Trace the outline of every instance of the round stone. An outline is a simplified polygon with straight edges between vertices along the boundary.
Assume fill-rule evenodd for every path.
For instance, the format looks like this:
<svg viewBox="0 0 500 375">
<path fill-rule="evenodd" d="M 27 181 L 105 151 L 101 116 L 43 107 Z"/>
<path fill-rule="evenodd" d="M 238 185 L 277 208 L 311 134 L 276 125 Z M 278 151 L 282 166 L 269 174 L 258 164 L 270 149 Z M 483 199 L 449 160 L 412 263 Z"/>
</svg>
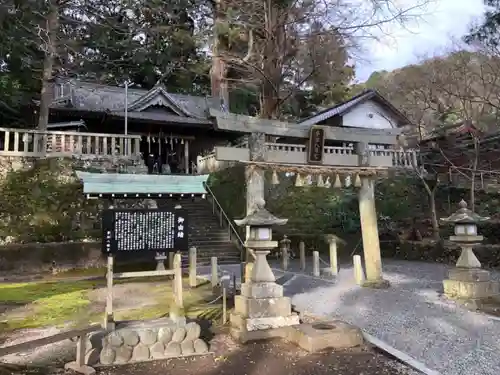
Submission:
<svg viewBox="0 0 500 375">
<path fill-rule="evenodd" d="M 179 343 L 174 342 L 170 342 L 170 343 L 166 345 L 165 351 L 164 353 L 165 357 L 169 357 L 169 358 L 181 356 L 181 347 Z"/>
<path fill-rule="evenodd" d="M 157 342 L 151 346 L 150 349 L 150 355 L 152 359 L 159 359 L 164 358 L 165 354 L 165 346 L 164 344 L 160 342 Z"/>
<path fill-rule="evenodd" d="M 179 343 L 180 343 L 185 339 L 186 335 L 186 329 L 183 327 L 178 327 L 173 334 L 172 338 L 172 342 Z"/>
<path fill-rule="evenodd" d="M 140 339 L 138 333 L 132 330 L 126 330 L 121 333 L 122 335 L 124 344 L 130 347 L 133 347 L 138 344 Z"/>
<path fill-rule="evenodd" d="M 195 353 L 194 345 L 193 341 L 189 340 L 184 340 L 181 344 L 181 351 L 182 355 L 191 355 Z"/>
<path fill-rule="evenodd" d="M 206 342 L 201 339 L 196 339 L 193 344 L 195 353 L 199 354 L 203 354 L 208 353 L 209 349 L 209 348 Z"/>
<path fill-rule="evenodd" d="M 173 333 L 171 328 L 169 327 L 163 327 L 159 329 L 158 334 L 158 342 L 160 342 L 166 345 L 167 344 L 172 340 L 172 337 Z"/>
<path fill-rule="evenodd" d="M 113 363 L 115 359 L 116 355 L 115 351 L 110 347 L 106 347 L 101 350 L 99 357 L 99 360 L 102 365 L 109 365 Z"/>
<path fill-rule="evenodd" d="M 142 343 L 139 343 L 138 345 L 134 347 L 132 354 L 132 361 L 144 361 L 149 359 L 150 357 L 150 351 L 148 346 Z"/>
<path fill-rule="evenodd" d="M 103 346 L 107 346 L 106 343 L 107 344 L 113 348 L 117 348 L 122 346 L 124 342 L 124 338 L 118 332 L 114 331 L 105 337 L 105 343 Z"/>
<path fill-rule="evenodd" d="M 85 364 L 91 366 L 93 366 L 97 364 L 100 360 L 100 356 L 98 350 L 94 348 L 91 349 L 86 353 L 85 358 Z"/>
<path fill-rule="evenodd" d="M 149 346 L 153 344 L 157 341 L 157 334 L 154 330 L 148 329 L 139 332 L 140 342 L 144 344 L 145 345 Z"/>
<path fill-rule="evenodd" d="M 190 340 L 194 341 L 194 340 L 199 338 L 201 332 L 201 328 L 200 325 L 194 322 L 189 322 L 185 327 L 186 331 L 186 335 L 185 340 Z"/>
<path fill-rule="evenodd" d="M 131 359 L 132 355 L 132 350 L 130 347 L 126 346 L 120 346 L 122 347 L 115 349 L 116 355 L 114 363 L 117 364 L 124 364 L 128 362 Z"/>
</svg>

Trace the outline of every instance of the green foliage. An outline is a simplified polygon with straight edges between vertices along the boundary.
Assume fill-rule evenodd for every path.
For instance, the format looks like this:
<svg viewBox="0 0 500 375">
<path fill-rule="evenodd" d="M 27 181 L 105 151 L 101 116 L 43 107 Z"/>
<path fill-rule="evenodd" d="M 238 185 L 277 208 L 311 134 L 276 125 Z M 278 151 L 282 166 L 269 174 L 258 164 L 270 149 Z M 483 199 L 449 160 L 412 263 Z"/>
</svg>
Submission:
<svg viewBox="0 0 500 375">
<path fill-rule="evenodd" d="M 0 214 L 0 241 L 4 241 L 20 243 L 39 242 L 54 242 L 76 240 L 97 235 L 92 227 L 87 229 L 84 224 L 97 215 L 97 204 L 84 198 L 81 184 L 73 175 L 69 162 L 41 161 L 32 168 L 8 172 L 0 182 L 0 206 L 2 210 Z"/>
<path fill-rule="evenodd" d="M 499 32 L 500 28 L 500 2 L 497 0 L 483 0 L 487 10 L 485 11 L 483 21 L 478 25 L 473 26 L 470 30 L 468 35 L 464 37 L 465 42 L 473 44 L 475 42 L 479 41 L 497 47 L 500 40 L 500 36 Z"/>
</svg>

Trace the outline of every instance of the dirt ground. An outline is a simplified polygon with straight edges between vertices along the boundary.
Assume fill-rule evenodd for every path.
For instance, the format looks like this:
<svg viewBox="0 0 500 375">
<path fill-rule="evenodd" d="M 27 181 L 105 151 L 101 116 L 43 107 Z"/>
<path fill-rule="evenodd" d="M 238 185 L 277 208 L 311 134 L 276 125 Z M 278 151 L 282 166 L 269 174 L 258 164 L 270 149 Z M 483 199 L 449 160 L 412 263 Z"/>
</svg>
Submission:
<svg viewBox="0 0 500 375">
<path fill-rule="evenodd" d="M 310 354 L 289 343 L 282 340 L 273 340 L 251 343 L 244 345 L 237 344 L 226 334 L 218 334 L 211 343 L 213 354 L 205 356 L 195 356 L 181 359 L 163 360 L 127 365 L 97 368 L 97 375 L 187 375 L 292 375 L 413 375 L 417 373 L 396 361 L 369 348 L 357 348 L 345 351 L 326 351 L 315 354 Z M 61 375 L 65 372 L 60 368 L 44 368 L 6 367 L 2 373 L 0 365 L 0 375 Z"/>
</svg>

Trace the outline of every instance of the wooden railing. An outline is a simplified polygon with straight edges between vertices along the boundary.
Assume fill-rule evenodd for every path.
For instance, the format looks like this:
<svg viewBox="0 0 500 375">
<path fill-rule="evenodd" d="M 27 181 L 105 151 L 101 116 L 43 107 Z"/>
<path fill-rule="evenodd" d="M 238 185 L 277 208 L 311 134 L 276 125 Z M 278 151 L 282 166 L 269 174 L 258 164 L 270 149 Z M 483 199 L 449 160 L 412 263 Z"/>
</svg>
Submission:
<svg viewBox="0 0 500 375">
<path fill-rule="evenodd" d="M 100 156 L 114 156 L 131 157 L 140 154 L 140 135 L 134 135 L 110 134 L 75 132 L 51 131 L 44 131 L 23 129 L 5 128 L 0 128 L 0 156 L 46 157 L 61 157 L 77 155 Z"/>
</svg>

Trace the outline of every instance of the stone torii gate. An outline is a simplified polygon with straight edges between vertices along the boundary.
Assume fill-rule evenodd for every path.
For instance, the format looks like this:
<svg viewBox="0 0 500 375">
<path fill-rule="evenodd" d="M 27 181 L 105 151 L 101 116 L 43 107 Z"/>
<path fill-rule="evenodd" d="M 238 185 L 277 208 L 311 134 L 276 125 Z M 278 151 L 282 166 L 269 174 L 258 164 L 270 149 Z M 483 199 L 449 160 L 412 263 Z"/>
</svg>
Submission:
<svg viewBox="0 0 500 375">
<path fill-rule="evenodd" d="M 271 169 L 275 172 L 284 171 L 293 171 L 302 175 L 336 175 L 335 181 L 338 185 L 338 175 L 355 177 L 359 190 L 359 205 L 366 274 L 365 286 L 378 287 L 388 287 L 388 282 L 383 279 L 380 247 L 374 191 L 374 179 L 380 175 L 386 175 L 391 169 L 402 168 L 412 168 L 416 163 L 416 155 L 414 151 L 403 151 L 401 147 L 401 129 L 382 129 L 348 128 L 325 126 L 307 126 L 257 118 L 211 110 L 211 114 L 216 120 L 216 127 L 220 130 L 230 131 L 249 134 L 248 145 L 228 147 L 215 147 L 215 153 L 199 160 L 198 164 L 199 172 L 204 173 L 220 170 L 240 162 L 246 165 L 247 205 L 247 216 L 256 209 L 257 203 L 264 200 L 265 169 Z M 286 144 L 266 141 L 272 137 L 303 138 L 303 144 Z M 323 146 L 326 140 L 341 142 L 351 145 L 339 147 Z"/>
</svg>

